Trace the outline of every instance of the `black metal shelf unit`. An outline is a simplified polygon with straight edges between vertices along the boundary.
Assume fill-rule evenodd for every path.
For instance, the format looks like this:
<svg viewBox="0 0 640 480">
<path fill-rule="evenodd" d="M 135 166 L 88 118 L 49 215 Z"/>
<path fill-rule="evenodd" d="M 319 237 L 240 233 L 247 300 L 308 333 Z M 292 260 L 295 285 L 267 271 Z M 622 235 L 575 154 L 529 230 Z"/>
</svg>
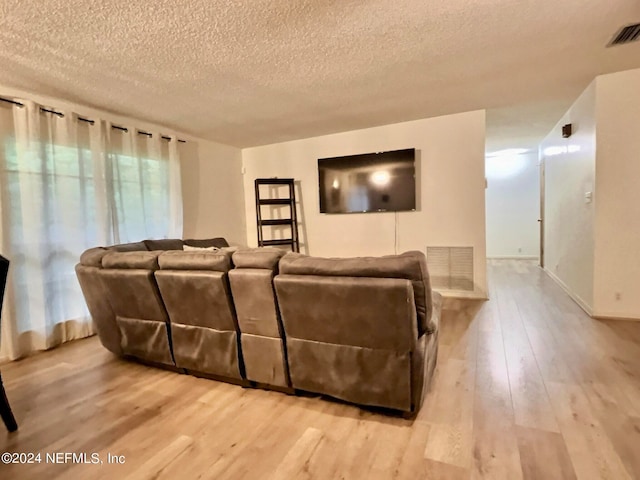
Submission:
<svg viewBox="0 0 640 480">
<path fill-rule="evenodd" d="M 291 250 L 295 252 L 299 252 L 299 243 L 297 219 L 294 178 L 260 178 L 255 180 L 255 192 L 258 244 L 260 246 L 290 246 Z M 280 239 L 265 240 L 263 228 L 271 226 L 289 226 L 291 231 L 290 238 Z M 281 186 L 284 185 L 288 187 L 288 198 L 260 198 L 260 186 Z M 277 218 L 263 219 L 261 205 L 276 206 L 289 206 L 289 214 L 288 218 Z"/>
</svg>

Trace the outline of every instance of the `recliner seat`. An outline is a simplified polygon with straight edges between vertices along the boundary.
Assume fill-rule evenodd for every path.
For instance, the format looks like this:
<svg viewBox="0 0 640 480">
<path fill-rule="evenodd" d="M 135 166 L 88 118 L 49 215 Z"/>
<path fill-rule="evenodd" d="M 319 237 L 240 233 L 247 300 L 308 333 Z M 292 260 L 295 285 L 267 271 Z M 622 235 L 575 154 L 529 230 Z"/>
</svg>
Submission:
<svg viewBox="0 0 640 480">
<path fill-rule="evenodd" d="M 274 280 L 286 336 L 291 379 L 293 388 L 324 394 L 355 403 L 414 412 L 420 407 L 425 389 L 431 378 L 432 371 L 424 369 L 426 358 L 435 359 L 439 311 L 434 314 L 433 303 L 439 304 L 439 294 L 432 294 L 424 255 L 420 252 L 409 252 L 400 255 L 343 259 L 339 258 L 315 258 L 296 253 L 288 253 L 280 261 L 280 273 Z"/>
<path fill-rule="evenodd" d="M 238 328 L 234 305 L 230 293 L 228 273 L 231 268 L 231 252 L 191 251 L 167 251 L 159 255 L 159 270 L 154 273 L 170 319 L 172 343 L 176 366 L 197 373 L 216 376 L 224 378 L 240 380 L 244 379 L 244 371 L 239 349 Z"/>
<path fill-rule="evenodd" d="M 158 257 L 161 252 L 139 251 L 129 251 L 125 252 L 108 252 L 102 258 L 102 268 L 97 273 L 103 284 L 110 305 L 115 315 L 115 322 L 120 332 L 122 353 L 147 361 L 171 366 L 175 365 L 170 344 L 169 319 L 155 279 L 154 274 L 158 267 Z"/>
</svg>

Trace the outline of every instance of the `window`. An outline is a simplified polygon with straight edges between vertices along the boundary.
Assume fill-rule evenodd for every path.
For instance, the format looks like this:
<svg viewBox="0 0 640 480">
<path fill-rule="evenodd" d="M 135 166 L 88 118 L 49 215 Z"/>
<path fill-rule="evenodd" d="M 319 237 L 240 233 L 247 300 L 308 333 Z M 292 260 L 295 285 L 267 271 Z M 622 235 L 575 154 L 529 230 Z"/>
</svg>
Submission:
<svg viewBox="0 0 640 480">
<path fill-rule="evenodd" d="M 62 118 L 37 112 L 36 125 L 30 116 L 21 123 L 14 115 L 27 115 L 26 106 L 18 110 L 4 107 L 0 109 L 0 208 L 3 226 L 0 239 L 0 246 L 10 258 L 13 290 L 13 335 L 21 343 L 24 335 L 30 336 L 31 349 L 43 349 L 73 338 L 91 334 L 89 318 L 74 269 L 83 251 L 94 246 L 167 237 L 170 228 L 169 149 L 167 140 L 143 137 L 134 132 L 116 132 L 107 138 L 112 141 L 107 149 L 103 125 L 83 123 L 66 116 Z"/>
</svg>

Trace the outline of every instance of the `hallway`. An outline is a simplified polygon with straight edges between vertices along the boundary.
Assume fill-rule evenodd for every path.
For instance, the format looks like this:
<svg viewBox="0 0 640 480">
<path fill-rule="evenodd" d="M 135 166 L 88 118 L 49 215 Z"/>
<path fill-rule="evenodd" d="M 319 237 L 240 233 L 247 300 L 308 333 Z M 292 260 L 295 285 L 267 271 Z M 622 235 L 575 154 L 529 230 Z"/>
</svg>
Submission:
<svg viewBox="0 0 640 480">
<path fill-rule="evenodd" d="M 445 315 L 437 382 L 418 418 L 431 424 L 425 457 L 461 467 L 471 467 L 476 477 L 493 478 L 534 478 L 640 478 L 640 458 L 636 455 L 640 435 L 640 323 L 621 321 L 600 321 L 591 319 L 532 261 L 510 260 L 490 260 L 489 265 L 490 301 L 483 304 L 475 314 L 468 306 L 455 315 Z"/>
</svg>

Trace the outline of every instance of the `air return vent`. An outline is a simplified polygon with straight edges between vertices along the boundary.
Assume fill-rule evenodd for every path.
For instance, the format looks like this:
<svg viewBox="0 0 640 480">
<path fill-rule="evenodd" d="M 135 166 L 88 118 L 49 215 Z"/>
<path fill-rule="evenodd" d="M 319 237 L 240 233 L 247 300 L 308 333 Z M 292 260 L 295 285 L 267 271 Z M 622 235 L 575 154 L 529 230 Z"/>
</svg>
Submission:
<svg viewBox="0 0 640 480">
<path fill-rule="evenodd" d="M 427 262 L 432 288 L 439 290 L 474 291 L 473 272 L 473 247 L 427 247 Z"/>
<path fill-rule="evenodd" d="M 608 46 L 612 46 L 625 44 L 639 40 L 640 40 L 640 22 L 635 24 L 629 25 L 624 27 L 615 35 L 611 41 Z"/>
</svg>

